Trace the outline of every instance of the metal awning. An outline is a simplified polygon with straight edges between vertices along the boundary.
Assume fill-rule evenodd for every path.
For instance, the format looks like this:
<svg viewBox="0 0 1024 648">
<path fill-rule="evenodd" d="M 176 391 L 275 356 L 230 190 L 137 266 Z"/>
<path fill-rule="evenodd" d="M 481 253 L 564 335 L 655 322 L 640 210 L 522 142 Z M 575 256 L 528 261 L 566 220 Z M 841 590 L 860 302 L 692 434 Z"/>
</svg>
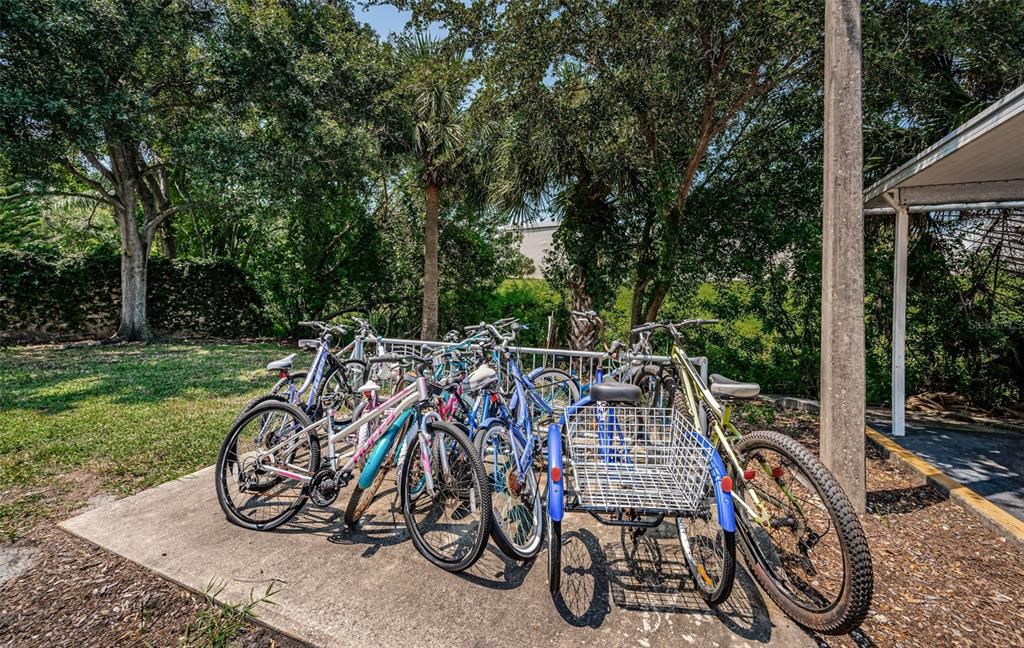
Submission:
<svg viewBox="0 0 1024 648">
<path fill-rule="evenodd" d="M 892 433 L 897 436 L 905 435 L 905 339 L 907 258 L 909 231 L 909 212 L 949 212 L 970 210 L 1024 208 L 1024 85 L 1022 85 L 937 142 L 884 177 L 864 192 L 865 214 L 895 214 L 895 228 L 892 336 Z"/>
<path fill-rule="evenodd" d="M 912 207 L 911 211 L 929 211 L 999 207 L 998 203 L 1024 201 L 1024 85 L 1022 85 L 931 146 L 884 177 L 864 192 L 865 210 L 869 213 L 894 213 L 885 193 L 898 191 L 900 202 Z"/>
</svg>

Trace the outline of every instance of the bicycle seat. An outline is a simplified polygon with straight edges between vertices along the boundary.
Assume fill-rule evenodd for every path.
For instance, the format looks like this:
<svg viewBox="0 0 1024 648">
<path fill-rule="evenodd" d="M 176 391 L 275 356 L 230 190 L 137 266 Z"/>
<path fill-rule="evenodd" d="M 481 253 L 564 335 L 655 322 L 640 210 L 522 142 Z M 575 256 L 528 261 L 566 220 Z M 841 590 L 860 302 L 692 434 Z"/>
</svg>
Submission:
<svg viewBox="0 0 1024 648">
<path fill-rule="evenodd" d="M 297 354 L 290 354 L 284 358 L 270 363 L 265 368 L 270 371 L 286 371 L 290 369 Z"/>
<path fill-rule="evenodd" d="M 484 364 L 472 372 L 466 379 L 464 383 L 464 390 L 469 393 L 473 393 L 481 390 L 485 388 L 490 388 L 497 384 L 497 374 L 494 369 L 489 366 Z"/>
<path fill-rule="evenodd" d="M 614 402 L 621 402 L 637 404 L 642 401 L 642 390 L 638 386 L 625 383 L 608 381 L 594 384 L 590 388 L 590 398 L 595 401 Z"/>
<path fill-rule="evenodd" d="M 733 398 L 745 399 L 756 397 L 760 391 L 760 386 L 756 383 L 744 383 L 733 380 L 719 374 L 712 374 L 709 378 L 710 385 L 709 386 L 712 393 Z"/>
</svg>

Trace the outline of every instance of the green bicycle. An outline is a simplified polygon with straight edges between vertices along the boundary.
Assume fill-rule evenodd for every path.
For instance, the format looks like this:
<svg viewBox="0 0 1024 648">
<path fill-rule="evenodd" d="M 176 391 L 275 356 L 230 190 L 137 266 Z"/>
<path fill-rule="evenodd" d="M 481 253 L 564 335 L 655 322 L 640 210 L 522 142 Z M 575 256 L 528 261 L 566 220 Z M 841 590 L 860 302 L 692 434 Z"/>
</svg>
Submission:
<svg viewBox="0 0 1024 648">
<path fill-rule="evenodd" d="M 679 322 L 652 322 L 632 329 L 635 334 L 666 330 L 674 340 L 671 353 L 673 371 L 662 375 L 661 392 L 668 395 L 671 405 L 691 418 L 698 430 L 702 428 L 701 413 L 706 417 L 708 436 L 729 467 L 741 549 L 757 581 L 782 610 L 801 625 L 826 634 L 845 634 L 859 626 L 867 615 L 873 592 L 872 562 L 865 535 L 850 500 L 825 466 L 805 447 L 792 438 L 771 430 L 742 434 L 731 421 L 731 405 L 719 403 L 730 399 L 753 398 L 760 392 L 758 384 L 737 382 L 714 374 L 705 385 L 682 348 L 680 329 L 717 323 L 719 320 L 687 320 Z"/>
</svg>

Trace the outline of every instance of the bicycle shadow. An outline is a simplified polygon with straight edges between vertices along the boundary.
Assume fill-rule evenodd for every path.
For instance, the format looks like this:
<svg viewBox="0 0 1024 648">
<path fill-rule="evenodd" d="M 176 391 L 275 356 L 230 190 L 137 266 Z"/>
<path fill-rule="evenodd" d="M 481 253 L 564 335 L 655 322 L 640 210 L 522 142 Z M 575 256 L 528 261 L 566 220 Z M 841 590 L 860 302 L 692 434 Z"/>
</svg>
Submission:
<svg viewBox="0 0 1024 648">
<path fill-rule="evenodd" d="M 717 618 L 734 634 L 747 641 L 766 643 L 770 641 L 773 627 L 765 601 L 749 573 L 738 563 L 734 588 L 729 599 L 715 608 L 709 608 L 693 586 L 685 558 L 674 531 L 664 526 L 640 536 L 634 543 L 628 530 L 620 530 L 618 541 L 601 543 L 594 533 L 584 528 L 563 533 L 561 588 L 554 598 L 556 609 L 565 621 L 573 626 L 599 628 L 613 605 L 624 610 L 670 614 L 700 615 Z"/>
<path fill-rule="evenodd" d="M 396 487 L 392 486 L 379 492 L 368 509 L 359 520 L 357 526 L 350 528 L 345 524 L 343 507 L 347 504 L 348 490 L 343 490 L 338 500 L 332 506 L 324 508 L 308 505 L 292 520 L 275 530 L 276 533 L 291 534 L 309 534 L 321 536 L 333 544 L 365 547 L 360 556 L 369 559 L 382 549 L 404 543 L 409 537 L 398 503 Z"/>
<path fill-rule="evenodd" d="M 610 611 L 609 588 L 609 576 L 604 552 L 596 535 L 587 529 L 565 531 L 562 536 L 561 557 L 561 583 L 559 592 L 553 595 L 556 610 L 567 623 L 575 627 L 599 628 Z"/>
<path fill-rule="evenodd" d="M 618 542 L 606 545 L 612 599 L 619 608 L 668 614 L 696 614 L 716 618 L 732 633 L 746 640 L 767 643 L 771 638 L 773 625 L 765 601 L 753 579 L 741 563 L 737 563 L 734 587 L 728 599 L 714 608 L 709 607 L 694 587 L 685 557 L 674 530 L 663 525 L 634 540 L 625 528 Z"/>
</svg>

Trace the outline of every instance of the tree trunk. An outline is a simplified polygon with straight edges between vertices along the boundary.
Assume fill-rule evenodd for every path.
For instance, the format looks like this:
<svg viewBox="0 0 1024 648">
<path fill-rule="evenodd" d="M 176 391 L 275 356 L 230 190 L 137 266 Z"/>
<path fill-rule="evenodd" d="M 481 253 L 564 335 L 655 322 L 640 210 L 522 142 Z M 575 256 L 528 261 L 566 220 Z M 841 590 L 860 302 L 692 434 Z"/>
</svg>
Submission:
<svg viewBox="0 0 1024 648">
<path fill-rule="evenodd" d="M 571 350 L 583 350 L 587 351 L 594 350 L 596 339 L 596 332 L 594 323 L 590 319 L 572 317 L 569 339 L 569 345 Z M 593 306 L 593 299 L 587 292 L 582 268 L 577 267 L 573 275 L 568 282 L 571 295 L 572 310 L 579 311 L 590 311 Z"/>
<path fill-rule="evenodd" d="M 168 259 L 176 259 L 176 237 L 171 222 L 172 218 L 167 218 L 160 224 L 159 233 L 161 244 L 161 249 L 164 257 Z"/>
<path fill-rule="evenodd" d="M 122 298 L 121 321 L 116 337 L 126 341 L 148 341 L 153 335 L 148 323 L 146 305 L 148 264 L 150 245 L 139 232 L 134 216 L 134 196 L 130 193 L 122 199 L 128 209 L 116 209 L 121 239 L 121 286 Z"/>
<path fill-rule="evenodd" d="M 438 331 L 438 246 L 439 224 L 439 187 L 434 184 L 428 184 L 426 188 L 426 212 L 424 236 L 424 264 L 421 339 L 426 340 L 436 340 Z"/>
</svg>

